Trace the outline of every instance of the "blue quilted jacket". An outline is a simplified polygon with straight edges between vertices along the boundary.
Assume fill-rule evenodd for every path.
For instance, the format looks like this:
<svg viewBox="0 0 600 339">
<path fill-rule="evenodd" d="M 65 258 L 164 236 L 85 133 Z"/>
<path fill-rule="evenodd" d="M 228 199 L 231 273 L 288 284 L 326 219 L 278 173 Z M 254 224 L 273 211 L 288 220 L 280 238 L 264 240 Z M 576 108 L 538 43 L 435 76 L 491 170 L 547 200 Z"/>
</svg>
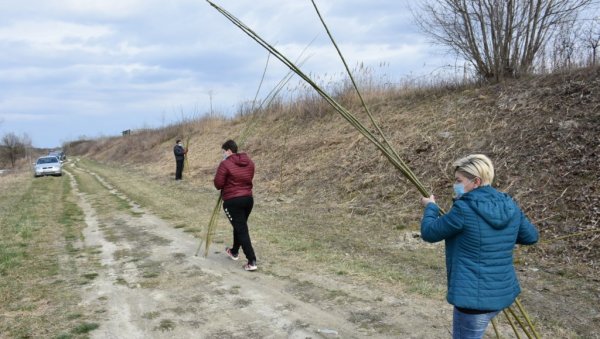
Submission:
<svg viewBox="0 0 600 339">
<path fill-rule="evenodd" d="M 494 311 L 501 310 L 511 305 L 520 292 L 520 288 L 513 264 L 513 249 L 516 244 L 535 244 L 538 239 L 538 232 L 510 196 L 486 185 L 468 192 L 455 201 L 451 209 L 447 214 L 440 216 L 438 206 L 432 202 L 426 205 L 421 225 L 421 236 L 427 242 L 445 241 L 448 292 L 447 299 L 450 304 L 469 309 Z"/>
</svg>

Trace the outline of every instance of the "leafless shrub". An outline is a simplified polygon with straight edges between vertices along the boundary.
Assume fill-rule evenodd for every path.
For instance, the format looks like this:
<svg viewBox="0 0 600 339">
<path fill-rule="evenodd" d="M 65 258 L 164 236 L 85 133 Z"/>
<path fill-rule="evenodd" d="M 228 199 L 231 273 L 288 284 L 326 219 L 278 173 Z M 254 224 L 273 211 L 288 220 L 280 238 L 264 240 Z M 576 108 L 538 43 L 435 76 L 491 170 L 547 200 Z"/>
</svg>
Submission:
<svg viewBox="0 0 600 339">
<path fill-rule="evenodd" d="M 589 65 L 595 66 L 597 62 L 597 50 L 600 43 L 600 17 L 598 17 L 587 21 L 582 28 L 581 42 L 586 50 L 588 50 L 589 54 Z"/>
<path fill-rule="evenodd" d="M 0 141 L 0 155 L 4 160 L 9 162 L 14 169 L 16 163 L 18 159 L 25 157 L 27 154 L 27 150 L 31 148 L 31 141 L 30 137 L 26 134 L 19 136 L 14 133 L 10 132 L 5 134 Z"/>
<path fill-rule="evenodd" d="M 499 81 L 505 78 L 511 78 L 530 73 L 535 69 L 536 58 L 540 55 L 561 24 L 569 21 L 582 9 L 590 4 L 592 0 L 552 0 L 546 1 L 516 0 L 426 0 L 414 16 L 421 29 L 437 43 L 450 49 L 471 63 L 480 77 L 487 80 Z"/>
</svg>

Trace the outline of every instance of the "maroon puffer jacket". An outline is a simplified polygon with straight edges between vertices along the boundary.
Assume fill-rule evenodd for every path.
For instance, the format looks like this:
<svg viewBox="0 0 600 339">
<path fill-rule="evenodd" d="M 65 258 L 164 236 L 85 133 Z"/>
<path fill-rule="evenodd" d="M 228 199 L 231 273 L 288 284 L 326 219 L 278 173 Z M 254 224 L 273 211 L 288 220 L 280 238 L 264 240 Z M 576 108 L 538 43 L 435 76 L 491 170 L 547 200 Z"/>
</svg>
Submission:
<svg viewBox="0 0 600 339">
<path fill-rule="evenodd" d="M 253 162 L 246 153 L 234 153 L 221 162 L 214 178 L 214 184 L 217 189 L 221 190 L 223 200 L 227 200 L 238 197 L 245 197 L 252 196 L 252 182 L 254 174 L 255 166 Z"/>
</svg>

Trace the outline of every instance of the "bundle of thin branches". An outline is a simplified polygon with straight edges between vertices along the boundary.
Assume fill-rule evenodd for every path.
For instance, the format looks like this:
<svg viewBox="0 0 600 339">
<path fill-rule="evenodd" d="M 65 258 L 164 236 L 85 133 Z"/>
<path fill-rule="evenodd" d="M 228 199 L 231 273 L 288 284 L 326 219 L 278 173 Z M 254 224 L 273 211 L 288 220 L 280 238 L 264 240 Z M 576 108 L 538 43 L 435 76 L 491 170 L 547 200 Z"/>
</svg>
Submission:
<svg viewBox="0 0 600 339">
<path fill-rule="evenodd" d="M 353 114 L 334 99 L 319 86 L 297 66 L 274 47 L 268 43 L 238 19 L 234 16 L 209 0 L 206 1 L 254 40 L 267 50 L 306 82 L 345 119 L 363 135 L 368 140 L 375 145 L 390 162 L 416 187 L 423 196 L 429 196 L 428 191 L 411 170 L 398 155 L 389 144 L 380 129 L 377 129 L 378 136 L 373 133 L 358 120 L 354 114 Z"/>
<path fill-rule="evenodd" d="M 367 113 L 371 123 L 375 128 L 377 135 L 373 133 L 360 122 L 353 114 L 334 99 L 322 89 L 296 65 L 233 15 L 209 0 L 207 2 L 260 45 L 267 50 L 306 82 L 345 119 L 358 131 L 379 149 L 382 153 L 390 162 L 394 166 L 411 182 L 424 197 L 429 197 L 430 195 L 428 191 L 412 171 L 400 157 L 390 144 L 381 129 L 375 121 L 363 98 L 342 54 L 334 40 L 317 7 L 313 0 L 311 0 L 319 17 L 344 64 L 352 82 Z M 539 337 L 528 315 L 525 311 L 518 299 L 515 302 L 536 338 L 540 338 Z M 529 331 L 512 310 L 508 308 L 521 327 L 524 332 L 530 337 Z M 513 329 L 518 337 L 518 332 L 510 320 L 507 315 Z M 442 209 L 441 213 L 445 213 Z M 494 329 L 496 330 L 494 322 Z"/>
<path fill-rule="evenodd" d="M 519 331 L 513 320 L 515 320 L 519 326 L 522 332 L 530 339 L 534 338 L 538 339 L 541 338 L 539 334 L 536 330 L 531 319 L 528 314 L 525 310 L 518 298 L 515 301 L 516 308 L 520 314 L 519 314 L 513 310 L 514 306 L 510 306 L 502 311 L 514 332 L 517 338 L 520 339 Z M 492 322 L 497 337 L 500 337 L 497 330 L 495 322 Z"/>
<path fill-rule="evenodd" d="M 189 149 L 189 145 L 191 138 L 191 133 L 190 133 L 186 136 L 185 141 L 184 148 L 186 152 L 184 160 L 184 171 L 187 173 L 189 173 L 189 164 L 187 152 Z"/>
<path fill-rule="evenodd" d="M 223 200 L 221 195 L 219 195 L 212 213 L 207 227 L 206 234 L 203 242 L 202 238 L 195 254 L 197 256 L 204 242 L 205 248 L 204 257 L 206 257 L 208 253 L 209 247 L 217 224 L 219 213 L 222 207 Z"/>
</svg>

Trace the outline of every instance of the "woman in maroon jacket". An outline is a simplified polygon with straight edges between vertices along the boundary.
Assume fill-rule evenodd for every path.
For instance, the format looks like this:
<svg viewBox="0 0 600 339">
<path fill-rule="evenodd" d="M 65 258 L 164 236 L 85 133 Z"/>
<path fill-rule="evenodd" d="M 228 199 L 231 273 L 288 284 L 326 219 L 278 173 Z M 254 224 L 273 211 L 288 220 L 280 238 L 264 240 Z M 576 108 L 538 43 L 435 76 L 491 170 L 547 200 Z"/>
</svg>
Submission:
<svg viewBox="0 0 600 339">
<path fill-rule="evenodd" d="M 255 166 L 253 162 L 246 153 L 238 153 L 238 149 L 236 143 L 232 140 L 227 140 L 222 146 L 224 160 L 220 164 L 217 170 L 214 180 L 215 187 L 221 191 L 223 202 L 223 208 L 227 216 L 233 227 L 233 247 L 224 249 L 231 259 L 235 260 L 239 259 L 238 254 L 240 246 L 249 262 L 243 268 L 248 271 L 253 271 L 257 269 L 256 258 L 251 242 L 247 221 L 253 207 L 252 184 Z"/>
</svg>

